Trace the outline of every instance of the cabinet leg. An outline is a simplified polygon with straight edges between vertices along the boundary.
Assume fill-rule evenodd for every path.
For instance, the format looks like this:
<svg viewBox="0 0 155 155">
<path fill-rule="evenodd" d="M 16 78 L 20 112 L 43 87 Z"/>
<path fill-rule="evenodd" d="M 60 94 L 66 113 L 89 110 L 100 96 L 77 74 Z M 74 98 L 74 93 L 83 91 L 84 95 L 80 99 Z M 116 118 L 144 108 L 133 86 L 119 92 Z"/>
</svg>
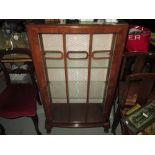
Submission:
<svg viewBox="0 0 155 155">
<path fill-rule="evenodd" d="M 104 130 L 105 133 L 109 133 L 110 125 L 110 121 L 108 120 L 109 121 L 105 121 L 104 126 L 103 124 Z"/>
<path fill-rule="evenodd" d="M 33 117 L 31 117 L 33 121 L 35 128 L 35 129 L 37 133 L 37 135 L 42 135 L 42 134 L 39 129 L 38 118 L 37 114 Z"/>
<path fill-rule="evenodd" d="M 50 128 L 48 129 L 46 129 L 46 133 L 49 134 L 50 134 L 52 129 Z"/>
<path fill-rule="evenodd" d="M 107 133 L 109 133 L 109 128 L 104 128 L 104 132 Z"/>
<path fill-rule="evenodd" d="M 116 131 L 112 129 L 111 132 L 112 134 L 116 135 Z"/>
<path fill-rule="evenodd" d="M 46 133 L 49 134 L 51 133 L 52 127 L 52 121 L 50 120 L 45 120 L 45 125 Z"/>
<path fill-rule="evenodd" d="M 4 127 L 0 124 L 0 135 L 5 135 L 6 134 L 5 131 Z"/>
<path fill-rule="evenodd" d="M 112 125 L 112 129 L 111 132 L 115 135 L 116 134 L 116 130 L 121 120 L 121 116 L 120 107 L 118 107 L 116 112 L 114 116 L 114 120 Z"/>
</svg>

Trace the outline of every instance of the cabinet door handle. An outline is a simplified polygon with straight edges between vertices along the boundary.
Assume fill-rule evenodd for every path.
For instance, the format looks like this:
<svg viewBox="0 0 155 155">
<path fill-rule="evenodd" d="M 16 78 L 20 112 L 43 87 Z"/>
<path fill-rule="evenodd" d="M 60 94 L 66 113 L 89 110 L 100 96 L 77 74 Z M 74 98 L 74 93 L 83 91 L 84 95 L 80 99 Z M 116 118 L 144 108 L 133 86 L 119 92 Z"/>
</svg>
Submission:
<svg viewBox="0 0 155 155">
<path fill-rule="evenodd" d="M 77 60 L 88 59 L 88 55 L 87 51 L 68 51 L 67 54 L 67 58 L 73 60 Z"/>
<path fill-rule="evenodd" d="M 97 51 L 92 51 L 92 58 L 95 59 L 110 59 L 111 57 L 111 50 L 99 50 Z M 107 56 L 97 56 L 97 54 L 103 54 L 106 53 L 109 55 Z"/>
<path fill-rule="evenodd" d="M 60 51 L 44 51 L 45 58 L 48 59 L 63 59 L 63 53 Z M 51 56 L 47 56 L 47 54 L 50 54 Z M 52 56 L 52 55 L 53 55 L 54 56 Z"/>
</svg>

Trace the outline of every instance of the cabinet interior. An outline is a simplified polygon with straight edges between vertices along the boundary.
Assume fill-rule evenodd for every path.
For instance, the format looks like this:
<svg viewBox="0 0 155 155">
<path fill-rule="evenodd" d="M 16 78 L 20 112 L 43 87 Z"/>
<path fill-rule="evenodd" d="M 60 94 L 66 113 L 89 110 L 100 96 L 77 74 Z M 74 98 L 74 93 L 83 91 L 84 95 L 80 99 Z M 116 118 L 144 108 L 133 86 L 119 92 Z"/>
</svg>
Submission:
<svg viewBox="0 0 155 155">
<path fill-rule="evenodd" d="M 40 42 L 40 46 L 43 57 L 44 65 L 46 70 L 48 87 L 52 103 L 54 104 L 58 103 L 71 104 L 77 103 L 86 104 L 97 103 L 101 104 L 104 103 L 104 97 L 105 99 L 108 77 L 110 72 L 109 71 L 113 54 L 114 42 L 115 34 L 111 33 L 107 34 L 106 33 L 98 34 L 64 34 L 66 35 L 60 34 L 54 34 L 50 33 L 46 34 L 43 33 L 39 34 Z"/>
</svg>

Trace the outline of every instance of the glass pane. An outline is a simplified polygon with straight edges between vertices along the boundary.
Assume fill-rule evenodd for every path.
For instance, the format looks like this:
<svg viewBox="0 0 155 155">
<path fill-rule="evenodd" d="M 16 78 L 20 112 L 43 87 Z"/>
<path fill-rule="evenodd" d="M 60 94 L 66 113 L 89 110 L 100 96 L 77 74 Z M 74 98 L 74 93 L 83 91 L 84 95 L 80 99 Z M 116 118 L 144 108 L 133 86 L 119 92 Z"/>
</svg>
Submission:
<svg viewBox="0 0 155 155">
<path fill-rule="evenodd" d="M 99 59 L 104 58 L 102 59 L 110 57 L 110 52 L 106 51 L 93 51 L 93 54 L 94 58 Z"/>
<path fill-rule="evenodd" d="M 59 99 L 52 98 L 52 103 L 67 103 L 67 99 L 63 99 L 59 98 Z"/>
<path fill-rule="evenodd" d="M 94 82 L 94 81 L 90 83 L 90 98 L 93 99 L 103 99 L 103 96 L 105 88 L 105 82 Z"/>
<path fill-rule="evenodd" d="M 87 81 L 88 80 L 88 76 L 87 78 L 88 74 L 87 76 L 88 72 L 88 69 L 83 69 L 79 68 L 81 69 L 68 69 L 68 80 L 71 81 Z"/>
<path fill-rule="evenodd" d="M 65 76 L 64 69 L 47 69 L 48 73 L 48 76 L 50 91 L 52 99 L 52 102 L 55 103 L 61 103 L 62 100 L 64 102 L 62 103 L 67 103 L 66 96 L 66 87 Z"/>
<path fill-rule="evenodd" d="M 67 58 L 68 74 L 69 95 L 70 103 L 86 103 L 87 93 L 87 89 L 88 71 L 88 60 L 87 55 L 89 52 L 89 34 L 67 34 L 66 37 L 66 49 L 69 56 L 69 58 Z M 68 59 L 70 58 L 85 58 L 80 60 L 74 59 Z"/>
<path fill-rule="evenodd" d="M 49 59 L 44 60 L 46 61 L 46 64 L 47 68 L 64 68 L 64 60 L 56 60 L 58 59 L 55 60 L 51 59 L 53 60 Z"/>
<path fill-rule="evenodd" d="M 69 88 L 69 93 L 70 103 L 75 103 L 79 103 L 79 100 L 84 101 L 83 103 L 86 103 L 87 93 L 87 82 L 88 70 L 86 69 L 68 69 L 68 76 L 69 84 L 68 82 Z M 74 102 L 73 101 L 72 99 L 74 99 Z"/>
<path fill-rule="evenodd" d="M 87 82 L 79 81 L 72 81 L 70 82 L 69 80 L 69 97 L 72 98 L 79 99 L 88 97 L 87 96 Z"/>
<path fill-rule="evenodd" d="M 102 68 L 100 67 L 106 68 L 110 67 L 109 66 L 110 59 L 97 59 L 99 60 L 95 59 L 92 59 L 91 64 L 92 67 L 97 68 L 95 67 L 99 67 Z"/>
<path fill-rule="evenodd" d="M 109 70 L 105 69 L 101 69 L 95 68 L 96 69 L 91 69 L 91 81 L 104 81 L 105 83 L 107 76 L 107 71 Z"/>
<path fill-rule="evenodd" d="M 98 101 L 97 103 L 102 103 L 104 98 L 104 96 L 106 85 L 107 73 L 107 69 L 99 69 L 95 68 L 97 69 L 91 69 L 91 75 L 90 84 L 89 99 L 89 103 L 95 103 L 94 100 L 95 102 L 95 98 L 97 102 Z"/>
<path fill-rule="evenodd" d="M 94 34 L 93 37 L 92 51 L 103 50 L 111 50 L 112 46 L 113 36 L 113 34 Z"/>
<path fill-rule="evenodd" d="M 49 87 L 52 99 L 52 103 L 67 103 L 66 94 L 66 84 L 65 77 L 64 62 L 63 39 L 63 35 L 61 34 L 41 34 L 40 37 L 41 46 L 44 58 L 45 66 L 47 73 L 49 83 Z"/>
<path fill-rule="evenodd" d="M 49 52 L 47 53 L 45 53 L 45 58 L 50 59 L 61 59 L 63 57 L 62 53 L 58 52 L 53 53 Z"/>
<path fill-rule="evenodd" d="M 59 99 L 66 98 L 66 86 L 65 82 L 60 81 L 56 81 L 54 82 L 50 82 L 50 90 L 52 95 L 52 99 L 58 99 L 61 98 Z"/>
<path fill-rule="evenodd" d="M 68 63 L 67 64 L 68 68 L 88 68 L 88 59 L 84 60 L 69 60 L 68 58 Z"/>
<path fill-rule="evenodd" d="M 65 74 L 64 69 L 47 69 L 48 75 L 49 82 L 50 81 L 65 81 Z"/>
<path fill-rule="evenodd" d="M 41 37 L 42 37 L 43 51 L 62 51 L 63 53 L 63 35 L 61 34 L 42 34 Z"/>
<path fill-rule="evenodd" d="M 90 84 L 89 99 L 89 103 L 103 103 L 104 96 L 105 94 L 105 90 L 107 85 L 108 69 L 110 67 L 110 63 L 112 59 L 112 54 L 113 50 L 112 49 L 113 43 L 113 39 L 114 35 L 112 34 L 95 34 L 93 35 L 92 44 L 92 50 L 91 67 L 91 71 Z"/>
<path fill-rule="evenodd" d="M 89 51 L 89 35 L 87 34 L 67 34 L 66 37 L 66 45 L 67 51 Z"/>
<path fill-rule="evenodd" d="M 86 103 L 86 99 L 78 99 L 80 98 L 74 99 L 70 98 L 70 103 Z"/>
</svg>

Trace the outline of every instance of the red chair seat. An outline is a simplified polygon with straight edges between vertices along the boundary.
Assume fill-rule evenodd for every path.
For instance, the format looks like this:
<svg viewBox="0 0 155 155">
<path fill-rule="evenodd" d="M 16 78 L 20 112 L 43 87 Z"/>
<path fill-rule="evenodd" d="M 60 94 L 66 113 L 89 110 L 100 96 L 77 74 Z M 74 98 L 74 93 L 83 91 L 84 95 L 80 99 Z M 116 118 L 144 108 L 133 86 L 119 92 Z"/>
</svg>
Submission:
<svg viewBox="0 0 155 155">
<path fill-rule="evenodd" d="M 14 118 L 26 116 L 35 116 L 36 114 L 36 92 L 35 87 L 31 84 L 13 84 L 9 86 L 0 94 L 0 117 L 10 118 Z"/>
</svg>

